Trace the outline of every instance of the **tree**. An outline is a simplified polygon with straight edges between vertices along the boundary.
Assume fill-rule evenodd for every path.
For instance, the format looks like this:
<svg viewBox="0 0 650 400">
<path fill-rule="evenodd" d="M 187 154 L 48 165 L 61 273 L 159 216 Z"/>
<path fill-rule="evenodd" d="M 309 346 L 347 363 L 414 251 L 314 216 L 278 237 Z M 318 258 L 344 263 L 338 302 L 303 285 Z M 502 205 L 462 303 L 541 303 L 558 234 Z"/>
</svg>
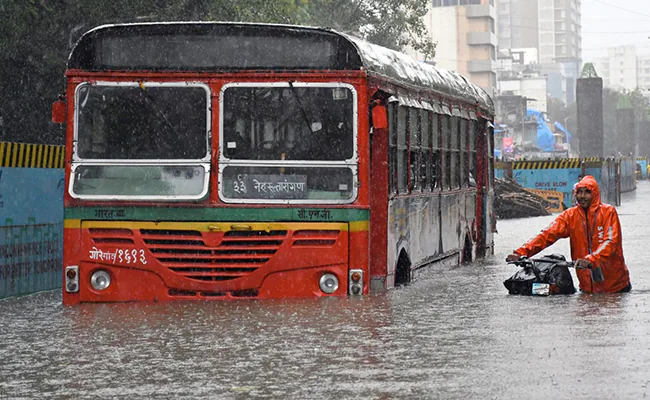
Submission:
<svg viewBox="0 0 650 400">
<path fill-rule="evenodd" d="M 433 58 L 435 54 L 435 44 L 427 37 L 427 30 L 423 18 L 427 13 L 429 1 L 424 0 L 312 0 L 307 3 L 306 10 L 302 22 L 306 24 L 323 26 L 357 35 L 373 43 L 397 50 L 403 50 L 410 47 L 420 52 L 428 58 Z"/>
<path fill-rule="evenodd" d="M 635 117 L 637 121 L 645 120 L 647 117 L 650 110 L 650 104 L 647 97 L 644 96 L 638 88 L 637 88 L 632 91 L 624 91 L 630 98 L 632 105 L 635 111 Z"/>
<path fill-rule="evenodd" d="M 561 123 L 574 137 L 577 133 L 577 104 L 574 102 L 568 105 L 565 104 L 562 100 L 548 97 L 547 100 L 547 116 L 552 123 L 557 122 Z"/>
<path fill-rule="evenodd" d="M 619 100 L 622 95 L 626 95 L 629 97 L 631 104 L 634 109 L 636 133 L 636 137 L 638 138 L 644 125 L 642 122 L 646 120 L 650 110 L 650 106 L 647 98 L 643 96 L 639 89 L 619 92 L 609 88 L 603 88 L 603 110 L 604 132 L 604 143 L 605 155 L 615 155 L 618 151 L 618 143 L 625 139 L 616 131 L 616 111 Z"/>
<path fill-rule="evenodd" d="M 572 133 L 576 133 L 576 127 L 577 123 L 576 116 L 576 112 L 577 108 L 575 102 L 570 104 L 567 106 L 562 100 L 553 98 L 547 98 L 547 115 L 550 120 L 554 122 L 557 121 L 564 125 L 567 130 Z"/>
<path fill-rule="evenodd" d="M 119 0 L 107 1 L 101 0 L 1 0 L 0 5 L 0 69 L 2 76 L 0 83 L 0 140 L 63 144 L 63 133 L 49 121 L 51 104 L 63 89 L 65 64 L 72 46 L 84 32 L 97 25 L 111 23 L 164 20 L 177 21 L 184 20 L 260 22 L 327 26 L 346 32 L 354 33 L 372 42 L 395 49 L 403 49 L 408 46 L 432 55 L 435 47 L 426 37 L 422 17 L 426 12 L 427 0 Z"/>
</svg>

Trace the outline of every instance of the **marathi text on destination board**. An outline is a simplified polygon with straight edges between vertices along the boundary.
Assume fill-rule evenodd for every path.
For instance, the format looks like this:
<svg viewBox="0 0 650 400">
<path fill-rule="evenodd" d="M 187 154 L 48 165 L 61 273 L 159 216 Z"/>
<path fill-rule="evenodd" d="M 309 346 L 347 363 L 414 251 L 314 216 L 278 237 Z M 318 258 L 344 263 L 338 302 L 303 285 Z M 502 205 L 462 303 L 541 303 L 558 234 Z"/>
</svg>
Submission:
<svg viewBox="0 0 650 400">
<path fill-rule="evenodd" d="M 276 175 L 250 174 L 239 174 L 236 179 L 232 181 L 234 197 L 239 198 L 270 199 L 304 199 L 307 195 L 307 179 L 306 175 Z"/>
</svg>

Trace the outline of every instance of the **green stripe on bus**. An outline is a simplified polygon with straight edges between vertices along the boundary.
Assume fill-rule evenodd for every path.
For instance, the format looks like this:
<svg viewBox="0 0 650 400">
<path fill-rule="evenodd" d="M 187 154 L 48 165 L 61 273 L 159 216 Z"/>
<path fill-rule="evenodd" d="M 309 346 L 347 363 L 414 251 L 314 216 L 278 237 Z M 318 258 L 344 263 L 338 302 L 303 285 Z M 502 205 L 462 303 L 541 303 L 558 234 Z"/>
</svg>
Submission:
<svg viewBox="0 0 650 400">
<path fill-rule="evenodd" d="M 87 220 L 131 220 L 154 221 L 289 221 L 311 221 L 315 222 L 340 221 L 364 221 L 369 219 L 369 210 L 330 208 L 325 207 L 319 208 L 222 208 L 151 207 L 71 207 L 64 210 L 64 216 L 66 220 L 72 219 Z"/>
</svg>

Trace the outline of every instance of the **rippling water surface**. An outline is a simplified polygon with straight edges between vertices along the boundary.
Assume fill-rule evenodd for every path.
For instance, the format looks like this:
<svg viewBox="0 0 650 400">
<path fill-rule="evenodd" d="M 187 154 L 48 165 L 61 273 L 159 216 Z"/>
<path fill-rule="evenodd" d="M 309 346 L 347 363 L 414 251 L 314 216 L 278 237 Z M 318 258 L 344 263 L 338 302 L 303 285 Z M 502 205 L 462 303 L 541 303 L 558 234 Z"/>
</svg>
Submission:
<svg viewBox="0 0 650 400">
<path fill-rule="evenodd" d="M 502 262 L 504 256 L 551 221 L 552 217 L 499 221 L 495 256 L 477 265 L 431 271 L 410 286 L 364 297 L 265 301 L 207 302 L 152 304 L 102 304 L 63 308 L 59 292 L 49 292 L 0 302 L 0 398 L 127 398 L 213 398 L 222 399 L 273 398 L 394 399 L 398 398 L 487 399 L 523 398 L 622 399 L 650 397 L 650 279 L 648 273 L 647 227 L 650 223 L 650 183 L 640 182 L 637 192 L 625 195 L 618 209 L 623 227 L 624 249 L 634 288 L 628 295 L 580 295 L 537 298 L 509 296 L 501 283 L 517 269 Z M 561 241 L 545 252 L 569 253 L 568 241 Z"/>
</svg>

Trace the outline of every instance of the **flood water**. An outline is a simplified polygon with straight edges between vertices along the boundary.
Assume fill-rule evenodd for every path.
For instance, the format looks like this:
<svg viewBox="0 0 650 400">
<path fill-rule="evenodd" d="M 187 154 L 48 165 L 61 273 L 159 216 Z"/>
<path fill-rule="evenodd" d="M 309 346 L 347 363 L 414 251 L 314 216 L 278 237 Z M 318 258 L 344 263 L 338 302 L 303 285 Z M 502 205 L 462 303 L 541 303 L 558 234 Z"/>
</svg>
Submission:
<svg viewBox="0 0 650 400">
<path fill-rule="evenodd" d="M 507 254 L 549 223 L 552 217 L 499 221 L 495 255 L 481 264 L 431 271 L 410 286 L 359 298 L 341 298 L 270 301 L 203 302 L 154 304 L 102 304 L 63 308 L 58 290 L 0 302 L 0 398 L 85 398 L 89 399 L 186 398 L 235 399 L 255 398 L 290 399 L 469 399 L 554 399 L 639 399 L 650 395 L 650 284 L 646 230 L 650 223 L 650 183 L 640 182 L 636 192 L 623 195 L 623 205 L 618 207 L 623 231 L 625 255 L 634 286 L 630 294 L 539 297 L 509 296 L 502 283 L 517 269 L 502 262 Z M 567 239 L 544 252 L 570 253 Z"/>
</svg>

